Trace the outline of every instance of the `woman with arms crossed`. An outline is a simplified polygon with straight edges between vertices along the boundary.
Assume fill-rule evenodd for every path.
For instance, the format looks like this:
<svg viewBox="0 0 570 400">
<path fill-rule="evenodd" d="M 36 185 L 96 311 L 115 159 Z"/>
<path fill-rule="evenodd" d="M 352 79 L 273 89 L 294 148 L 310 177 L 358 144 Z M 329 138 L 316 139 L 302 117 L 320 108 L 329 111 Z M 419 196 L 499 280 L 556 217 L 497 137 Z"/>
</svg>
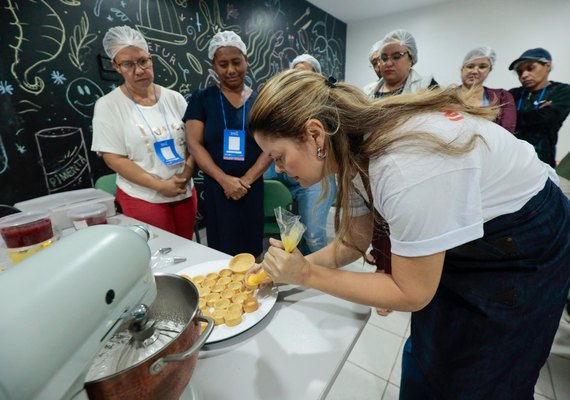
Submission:
<svg viewBox="0 0 570 400">
<path fill-rule="evenodd" d="M 186 140 L 182 117 L 187 104 L 184 98 L 178 93 L 153 83 L 154 77 L 152 58 L 148 50 L 148 45 L 141 33 L 127 26 L 109 28 L 103 40 L 103 46 L 115 69 L 124 79 L 123 84 L 96 102 L 93 120 L 93 139 L 92 150 L 98 152 L 109 167 L 117 173 L 117 200 L 124 214 L 191 240 L 193 235 L 197 205 L 197 198 L 192 180 L 194 165 L 191 157 L 187 157 Z"/>
<path fill-rule="evenodd" d="M 307 187 L 336 171 L 338 179 L 337 239 L 322 250 L 305 257 L 299 252 L 287 253 L 275 239 L 261 264 L 275 282 L 305 285 L 360 304 L 412 312 L 411 334 L 403 359 L 400 399 L 532 399 L 539 371 L 547 358 L 570 285 L 570 203 L 557 186 L 558 179 L 552 169 L 538 160 L 533 148 L 490 121 L 497 114 L 491 109 L 464 105 L 455 89 L 397 96 L 373 102 L 353 86 L 300 71 L 286 71 L 271 79 L 261 91 L 250 115 L 250 130 L 262 149 L 275 160 L 277 172 L 284 171 Z M 362 273 L 334 269 L 362 257 L 372 236 L 372 207 L 390 223 L 392 274 Z"/>
<path fill-rule="evenodd" d="M 208 246 L 231 255 L 244 252 L 257 256 L 261 255 L 263 238 L 263 173 L 271 163 L 271 159 L 265 155 L 245 129 L 247 124 L 246 120 L 256 96 L 255 92 L 245 84 L 247 69 L 247 48 L 239 36 L 230 30 L 216 33 L 210 42 L 208 52 L 214 70 L 219 80 L 219 84 L 195 91 L 190 99 L 184 118 L 190 152 L 205 175 L 204 179 L 205 215 Z"/>
</svg>

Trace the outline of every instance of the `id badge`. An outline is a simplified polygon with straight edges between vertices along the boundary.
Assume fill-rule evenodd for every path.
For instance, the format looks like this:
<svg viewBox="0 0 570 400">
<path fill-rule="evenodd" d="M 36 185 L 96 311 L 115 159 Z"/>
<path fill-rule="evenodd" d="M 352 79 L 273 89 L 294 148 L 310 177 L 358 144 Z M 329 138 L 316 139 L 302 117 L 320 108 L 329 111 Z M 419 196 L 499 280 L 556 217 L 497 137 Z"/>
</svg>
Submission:
<svg viewBox="0 0 570 400">
<path fill-rule="evenodd" d="M 245 130 L 238 130 L 224 129 L 223 157 L 224 160 L 245 161 Z"/>
<path fill-rule="evenodd" d="M 173 139 L 165 139 L 167 140 L 158 141 L 154 143 L 154 147 L 157 155 L 160 160 L 164 164 L 168 166 L 178 164 L 184 162 L 184 160 L 177 152 L 175 148 Z"/>
</svg>

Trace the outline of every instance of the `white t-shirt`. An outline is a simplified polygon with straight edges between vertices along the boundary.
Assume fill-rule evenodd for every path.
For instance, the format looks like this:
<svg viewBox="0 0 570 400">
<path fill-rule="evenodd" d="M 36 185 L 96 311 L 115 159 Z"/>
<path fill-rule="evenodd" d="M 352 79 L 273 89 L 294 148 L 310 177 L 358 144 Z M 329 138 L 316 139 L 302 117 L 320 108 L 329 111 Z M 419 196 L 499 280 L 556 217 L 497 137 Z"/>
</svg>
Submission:
<svg viewBox="0 0 570 400">
<path fill-rule="evenodd" d="M 558 179 L 553 169 L 540 161 L 531 145 L 518 139 L 499 125 L 479 118 L 457 114 L 431 113 L 415 117 L 399 128 L 398 132 L 423 132 L 441 137 L 447 141 L 455 140 L 459 143 L 463 143 L 476 133 L 482 135 L 488 146 L 479 141 L 474 150 L 461 156 L 451 156 L 419 148 L 402 147 L 390 151 L 388 155 L 370 160 L 369 173 L 375 208 L 389 223 L 392 253 L 403 256 L 424 256 L 450 249 L 483 236 L 483 224 L 496 217 L 518 211 L 543 188 L 548 177 L 558 184 Z M 368 212 L 364 199 L 359 195 L 351 194 L 353 215 L 363 215 Z M 355 181 L 358 190 L 362 192 L 362 184 Z"/>
<path fill-rule="evenodd" d="M 142 106 L 136 104 L 118 88 L 98 100 L 95 106 L 93 121 L 93 141 L 91 150 L 127 156 L 132 161 L 146 171 L 162 180 L 167 180 L 175 174 L 183 172 L 184 163 L 171 166 L 165 165 L 157 156 L 154 146 L 155 141 L 173 138 L 177 153 L 183 158 L 187 155 L 185 128 L 182 118 L 186 109 L 187 104 L 183 96 L 176 92 L 162 87 L 160 91 L 159 102 L 152 106 Z M 117 180 L 117 186 L 130 196 L 154 203 L 166 203 L 180 200 L 190 197 L 193 181 L 189 181 L 187 193 L 173 197 L 167 197 L 149 188 L 135 184 L 118 175 Z"/>
</svg>

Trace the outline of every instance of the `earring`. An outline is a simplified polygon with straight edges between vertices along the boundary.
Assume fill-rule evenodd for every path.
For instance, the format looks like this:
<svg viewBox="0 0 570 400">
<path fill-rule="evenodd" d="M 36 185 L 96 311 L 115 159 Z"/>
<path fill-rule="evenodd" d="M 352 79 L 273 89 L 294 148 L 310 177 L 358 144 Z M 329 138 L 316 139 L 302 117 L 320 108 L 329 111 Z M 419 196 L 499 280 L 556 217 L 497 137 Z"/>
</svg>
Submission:
<svg viewBox="0 0 570 400">
<path fill-rule="evenodd" d="M 323 151 L 321 147 L 317 147 L 317 151 L 316 154 L 317 158 L 322 160 L 326 159 L 327 155 L 327 153 Z"/>
</svg>

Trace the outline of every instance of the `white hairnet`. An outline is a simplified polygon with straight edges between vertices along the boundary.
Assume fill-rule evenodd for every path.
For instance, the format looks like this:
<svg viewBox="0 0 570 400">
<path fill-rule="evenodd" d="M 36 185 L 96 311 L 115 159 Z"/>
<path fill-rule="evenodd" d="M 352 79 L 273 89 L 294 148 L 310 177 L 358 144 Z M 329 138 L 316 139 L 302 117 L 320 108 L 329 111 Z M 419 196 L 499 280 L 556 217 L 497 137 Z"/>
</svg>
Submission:
<svg viewBox="0 0 570 400">
<path fill-rule="evenodd" d="M 382 40 L 375 42 L 371 47 L 369 51 L 368 56 L 369 61 L 371 61 L 373 53 L 376 52 L 380 52 L 381 48 Z"/>
<path fill-rule="evenodd" d="M 149 50 L 147 42 L 140 32 L 128 26 L 117 26 L 109 29 L 106 33 L 103 39 L 103 47 L 109 58 L 114 59 L 118 52 L 127 47 L 132 46 L 145 50 L 148 54 Z"/>
<path fill-rule="evenodd" d="M 208 51 L 208 56 L 210 60 L 213 60 L 215 53 L 220 47 L 224 47 L 229 46 L 238 48 L 244 55 L 247 55 L 247 48 L 245 44 L 242 40 L 239 35 L 232 31 L 223 31 L 215 34 L 211 40 L 209 44 Z"/>
<path fill-rule="evenodd" d="M 467 64 L 472 60 L 478 58 L 488 58 L 492 67 L 496 61 L 496 54 L 494 50 L 490 47 L 486 46 L 482 46 L 471 50 L 465 56 L 463 61 L 463 65 Z"/>
<path fill-rule="evenodd" d="M 416 42 L 414 38 L 411 33 L 406 30 L 402 29 L 398 29 L 387 33 L 382 40 L 380 46 L 380 50 L 387 45 L 396 43 L 406 48 L 407 49 L 412 60 L 412 65 L 417 64 L 418 54 L 417 49 Z"/>
<path fill-rule="evenodd" d="M 308 54 L 304 54 L 297 56 L 291 63 L 290 68 L 294 68 L 296 64 L 302 63 L 306 63 L 312 66 L 313 71 L 320 74 L 321 72 L 321 66 L 318 60 L 314 57 Z"/>
</svg>

